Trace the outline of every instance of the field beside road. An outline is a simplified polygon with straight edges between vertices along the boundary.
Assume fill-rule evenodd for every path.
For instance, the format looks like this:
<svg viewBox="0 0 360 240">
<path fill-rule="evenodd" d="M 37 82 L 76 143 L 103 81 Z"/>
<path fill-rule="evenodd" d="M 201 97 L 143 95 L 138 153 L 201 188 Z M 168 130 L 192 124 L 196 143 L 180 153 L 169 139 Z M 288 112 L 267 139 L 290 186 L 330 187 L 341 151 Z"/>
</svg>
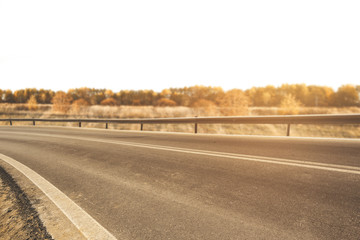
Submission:
<svg viewBox="0 0 360 240">
<path fill-rule="evenodd" d="M 59 113 L 53 110 L 52 105 L 39 105 L 36 111 L 29 111 L 26 104 L 0 104 L 0 117 L 3 118 L 154 118 L 208 116 L 222 116 L 220 109 L 216 107 L 201 108 L 179 107 L 130 106 L 102 106 L 98 105 L 92 106 L 78 106 L 71 109 L 66 113 Z M 222 134 L 257 135 L 276 136 L 284 136 L 286 133 L 286 125 L 253 125 L 249 124 L 239 125 L 210 124 L 199 125 L 199 133 Z M 291 136 L 308 137 L 325 137 L 348 138 L 360 138 L 360 125 L 291 125 Z M 345 108 L 326 108 L 304 107 L 299 109 L 299 114 L 345 114 L 360 113 L 360 108 L 353 107 Z M 176 124 L 166 124 L 159 125 L 153 124 L 145 126 L 144 130 L 153 131 L 176 132 L 185 132 L 190 133 L 194 131 L 192 125 L 186 124 L 174 125 Z M 254 116 L 269 115 L 277 115 L 282 109 L 274 107 L 249 107 L 244 115 Z M 139 130 L 139 126 L 128 124 L 121 125 L 117 124 L 110 124 L 109 129 L 128 130 Z M 99 128 L 104 128 L 103 124 L 89 123 L 81 125 L 84 127 Z M 64 126 L 76 126 L 76 123 L 51 123 Z M 32 123 L 14 123 L 18 125 L 24 125 Z M 0 124 L 7 125 L 10 123 L 0 122 Z M 49 125 L 49 123 L 38 123 L 36 124 Z"/>
</svg>

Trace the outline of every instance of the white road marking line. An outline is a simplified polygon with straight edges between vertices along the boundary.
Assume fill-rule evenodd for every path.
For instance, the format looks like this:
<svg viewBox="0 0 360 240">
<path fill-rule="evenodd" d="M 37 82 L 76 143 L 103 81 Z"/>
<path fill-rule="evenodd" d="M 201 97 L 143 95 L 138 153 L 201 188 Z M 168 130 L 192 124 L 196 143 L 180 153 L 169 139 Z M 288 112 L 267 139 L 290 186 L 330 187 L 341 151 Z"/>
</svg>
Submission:
<svg viewBox="0 0 360 240">
<path fill-rule="evenodd" d="M 19 134 L 24 135 L 24 134 L 36 136 L 71 139 L 76 140 L 106 143 L 121 145 L 126 146 L 136 147 L 168 151 L 185 153 L 218 157 L 226 158 L 243 160 L 248 161 L 268 163 L 291 166 L 322 170 L 345 173 L 356 174 L 360 175 L 360 167 L 342 165 L 311 162 L 279 158 L 276 158 L 257 156 L 228 153 L 211 151 L 190 149 L 184 148 L 180 148 L 168 146 L 154 145 L 149 144 L 139 143 L 120 141 L 106 140 L 90 138 L 81 137 L 69 136 L 54 134 L 48 134 L 26 133 L 19 133 L 11 132 L 14 134 Z"/>
<path fill-rule="evenodd" d="M 0 159 L 6 162 L 11 165 L 23 174 L 30 180 L 53 201 L 58 208 L 63 212 L 87 239 L 100 240 L 116 240 L 116 238 L 102 226 L 79 206 L 57 188 L 49 182 L 34 171 L 29 168 L 21 163 L 5 155 L 0 154 Z"/>
</svg>

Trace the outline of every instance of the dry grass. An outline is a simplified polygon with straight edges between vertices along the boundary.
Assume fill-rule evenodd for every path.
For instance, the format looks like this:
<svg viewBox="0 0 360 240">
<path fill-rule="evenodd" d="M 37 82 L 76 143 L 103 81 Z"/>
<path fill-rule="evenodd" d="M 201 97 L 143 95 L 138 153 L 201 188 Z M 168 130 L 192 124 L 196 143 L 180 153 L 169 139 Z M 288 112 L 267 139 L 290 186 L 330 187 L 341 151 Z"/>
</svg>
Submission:
<svg viewBox="0 0 360 240">
<path fill-rule="evenodd" d="M 168 107 L 140 106 L 84 106 L 71 109 L 65 114 L 54 112 L 51 105 L 39 105 L 37 111 L 29 111 L 26 104 L 22 105 L 16 104 L 0 104 L 0 118 L 99 118 L 154 118 L 208 116 L 222 116 L 222 110 L 216 107 L 208 108 Z M 246 124 L 242 125 L 230 124 L 200 124 L 198 127 L 198 133 L 223 134 L 258 135 L 279 136 L 285 136 L 286 132 L 286 125 L 256 125 Z M 360 138 L 360 125 L 328 125 L 324 126 L 314 125 L 291 125 L 291 136 L 308 137 L 333 137 Z M 144 125 L 144 130 L 149 131 L 184 132 L 192 133 L 195 127 L 191 124 L 153 124 L 149 125 Z M 360 113 L 360 108 L 304 108 L 299 108 L 299 114 L 341 114 Z M 248 108 L 248 115 L 275 115 L 279 113 L 279 108 L 274 107 Z M 139 124 L 110 124 L 109 129 L 128 130 L 140 130 Z M 104 128 L 104 124 L 92 123 L 83 123 L 82 127 L 100 128 Z M 69 126 L 77 126 L 77 123 L 56 123 L 56 125 Z M 31 125 L 31 122 L 25 123 L 20 122 L 13 125 Z M 0 124 L 9 125 L 9 122 L 0 122 Z M 36 123 L 43 125 L 49 125 L 49 123 Z"/>
</svg>

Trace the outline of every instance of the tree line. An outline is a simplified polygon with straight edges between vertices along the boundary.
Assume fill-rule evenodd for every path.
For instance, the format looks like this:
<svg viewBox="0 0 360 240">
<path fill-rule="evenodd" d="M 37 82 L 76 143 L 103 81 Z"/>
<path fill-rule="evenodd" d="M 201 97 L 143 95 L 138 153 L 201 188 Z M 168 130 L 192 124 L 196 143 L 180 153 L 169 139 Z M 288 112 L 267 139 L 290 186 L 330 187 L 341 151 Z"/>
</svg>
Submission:
<svg viewBox="0 0 360 240">
<path fill-rule="evenodd" d="M 248 106 L 265 107 L 277 107 L 281 106 L 285 103 L 295 104 L 299 106 L 312 106 L 325 107 L 332 106 L 336 107 L 355 106 L 360 106 L 360 85 L 343 85 L 336 91 L 329 87 L 312 85 L 308 86 L 304 84 L 284 84 L 279 87 L 270 86 L 262 87 L 254 87 L 245 91 L 237 89 L 226 91 L 219 87 L 196 86 L 180 88 L 171 88 L 158 92 L 151 90 L 123 90 L 116 92 L 106 89 L 82 88 L 70 89 L 66 92 L 61 91 L 55 92 L 51 90 L 39 89 L 22 89 L 14 91 L 8 90 L 0 90 L 0 103 L 30 103 L 35 104 L 82 105 L 104 105 L 117 106 L 124 105 L 147 106 L 178 106 L 201 107 L 216 106 L 225 107 L 229 106 L 234 107 Z"/>
</svg>

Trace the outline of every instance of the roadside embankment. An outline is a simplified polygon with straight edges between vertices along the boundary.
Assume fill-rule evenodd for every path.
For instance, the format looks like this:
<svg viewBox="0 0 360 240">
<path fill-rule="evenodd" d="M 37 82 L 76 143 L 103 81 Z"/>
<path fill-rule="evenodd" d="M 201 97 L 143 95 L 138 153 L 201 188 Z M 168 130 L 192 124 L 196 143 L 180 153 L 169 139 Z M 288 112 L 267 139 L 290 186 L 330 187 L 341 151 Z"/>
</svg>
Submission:
<svg viewBox="0 0 360 240">
<path fill-rule="evenodd" d="M 44 226 L 39 218 L 38 214 L 31 204 L 28 198 L 14 180 L 4 169 L 0 167 L 0 239 L 35 239 L 39 240 L 46 239 L 53 239 Z"/>
</svg>

